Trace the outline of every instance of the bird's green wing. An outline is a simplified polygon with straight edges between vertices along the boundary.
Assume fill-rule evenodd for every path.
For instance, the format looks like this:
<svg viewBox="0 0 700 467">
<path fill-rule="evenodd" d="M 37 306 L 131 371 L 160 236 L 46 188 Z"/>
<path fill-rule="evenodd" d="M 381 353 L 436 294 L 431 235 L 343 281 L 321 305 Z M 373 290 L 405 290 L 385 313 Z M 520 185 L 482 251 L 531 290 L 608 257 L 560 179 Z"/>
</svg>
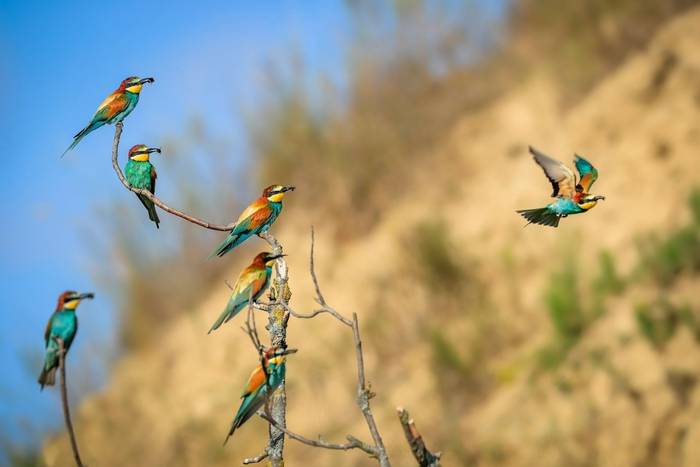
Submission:
<svg viewBox="0 0 700 467">
<path fill-rule="evenodd" d="M 533 147 L 529 147 L 529 151 L 533 156 L 535 161 L 543 170 L 553 187 L 552 197 L 564 197 L 569 198 L 573 196 L 575 189 L 575 177 L 572 171 L 561 162 L 547 156 Z"/>
<path fill-rule="evenodd" d="M 598 171 L 590 162 L 578 155 L 575 155 L 575 165 L 579 174 L 580 179 L 577 186 L 580 186 L 583 192 L 588 193 L 591 187 L 598 177 Z"/>
</svg>

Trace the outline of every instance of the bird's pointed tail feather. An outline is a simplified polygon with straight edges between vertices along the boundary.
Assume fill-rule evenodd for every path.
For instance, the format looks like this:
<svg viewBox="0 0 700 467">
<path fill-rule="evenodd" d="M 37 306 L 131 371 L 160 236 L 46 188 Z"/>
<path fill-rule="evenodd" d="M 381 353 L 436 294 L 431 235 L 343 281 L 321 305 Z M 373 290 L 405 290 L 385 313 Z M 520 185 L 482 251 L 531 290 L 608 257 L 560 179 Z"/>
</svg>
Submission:
<svg viewBox="0 0 700 467">
<path fill-rule="evenodd" d="M 55 379 L 56 367 L 52 367 L 52 368 L 48 370 L 44 367 L 39 375 L 38 382 L 41 386 L 42 391 L 46 385 L 51 386 L 55 384 Z"/>
<path fill-rule="evenodd" d="M 536 224 L 554 227 L 558 227 L 560 216 L 559 216 L 546 207 L 542 208 L 520 210 L 515 211 L 529 221 L 527 225 L 532 224 Z"/>
<path fill-rule="evenodd" d="M 137 196 L 147 210 L 149 215 L 149 219 L 155 223 L 157 228 L 159 227 L 160 220 L 157 213 L 155 205 L 152 201 L 145 196 L 137 193 Z"/>
<path fill-rule="evenodd" d="M 106 122 L 100 121 L 92 122 L 75 135 L 72 143 L 64 152 L 61 156 L 62 159 L 65 155 L 65 154 L 75 148 L 80 141 L 89 133 L 103 125 Z"/>
</svg>

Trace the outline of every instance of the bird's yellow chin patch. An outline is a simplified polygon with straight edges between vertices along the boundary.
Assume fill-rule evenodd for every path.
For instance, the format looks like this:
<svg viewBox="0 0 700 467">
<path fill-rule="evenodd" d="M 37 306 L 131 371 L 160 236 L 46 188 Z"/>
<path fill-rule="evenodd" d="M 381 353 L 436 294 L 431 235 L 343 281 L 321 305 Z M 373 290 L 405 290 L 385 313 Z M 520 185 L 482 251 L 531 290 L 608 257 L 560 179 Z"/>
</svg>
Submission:
<svg viewBox="0 0 700 467">
<path fill-rule="evenodd" d="M 281 202 L 285 195 L 285 193 L 283 192 L 281 193 L 274 194 L 268 197 L 268 201 L 269 200 L 272 202 Z"/>
<path fill-rule="evenodd" d="M 135 156 L 131 157 L 131 160 L 138 161 L 149 161 L 149 154 L 147 153 L 143 153 L 145 154 L 139 154 Z"/>
<path fill-rule="evenodd" d="M 266 266 L 271 267 L 274 265 L 275 261 L 276 260 L 270 260 L 270 261 L 265 262 Z"/>
<path fill-rule="evenodd" d="M 282 364 L 285 360 L 284 356 L 276 356 L 278 357 L 274 357 L 269 360 L 269 364 L 273 364 L 278 366 Z"/>
<path fill-rule="evenodd" d="M 77 307 L 81 300 L 77 299 L 73 300 L 71 300 L 65 303 L 64 305 L 64 309 L 74 310 Z"/>
<path fill-rule="evenodd" d="M 136 94 L 140 93 L 143 86 L 142 84 L 136 84 L 138 85 L 134 85 L 127 87 L 126 86 L 126 91 L 132 93 Z"/>
<path fill-rule="evenodd" d="M 583 209 L 586 210 L 586 211 L 594 207 L 597 203 L 597 201 L 589 201 L 578 205 Z"/>
</svg>

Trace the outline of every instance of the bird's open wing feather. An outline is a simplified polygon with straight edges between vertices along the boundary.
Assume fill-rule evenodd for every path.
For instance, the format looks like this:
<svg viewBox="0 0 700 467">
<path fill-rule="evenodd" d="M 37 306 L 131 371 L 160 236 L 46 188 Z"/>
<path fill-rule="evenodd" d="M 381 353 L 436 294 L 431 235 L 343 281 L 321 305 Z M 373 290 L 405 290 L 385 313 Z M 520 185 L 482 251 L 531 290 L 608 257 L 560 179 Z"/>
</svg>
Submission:
<svg viewBox="0 0 700 467">
<path fill-rule="evenodd" d="M 561 162 L 551 158 L 532 147 L 528 149 L 533 156 L 536 163 L 541 166 L 545 174 L 552 185 L 553 189 L 552 197 L 572 197 L 575 190 L 575 177 L 572 171 L 565 165 Z"/>
<path fill-rule="evenodd" d="M 579 174 L 580 179 L 578 185 L 582 188 L 583 192 L 588 193 L 591 187 L 598 177 L 598 172 L 596 168 L 589 162 L 585 159 L 576 154 L 574 162 L 576 167 Z"/>
</svg>

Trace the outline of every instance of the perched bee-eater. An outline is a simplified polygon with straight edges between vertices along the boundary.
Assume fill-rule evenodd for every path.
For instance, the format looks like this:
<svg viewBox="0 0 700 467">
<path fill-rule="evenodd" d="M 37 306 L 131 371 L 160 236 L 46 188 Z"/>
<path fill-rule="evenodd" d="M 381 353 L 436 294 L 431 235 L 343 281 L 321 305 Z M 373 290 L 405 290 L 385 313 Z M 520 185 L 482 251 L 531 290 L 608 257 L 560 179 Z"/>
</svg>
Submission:
<svg viewBox="0 0 700 467">
<path fill-rule="evenodd" d="M 155 195 L 155 189 L 157 176 L 155 168 L 149 161 L 149 155 L 152 153 L 161 153 L 161 149 L 156 147 L 150 148 L 142 144 L 133 146 L 129 151 L 128 155 L 129 159 L 125 167 L 125 178 L 132 187 L 140 189 L 145 189 Z M 144 195 L 140 194 L 135 194 L 145 207 L 149 215 L 149 219 L 155 223 L 158 229 L 160 221 L 154 203 Z"/>
<path fill-rule="evenodd" d="M 553 187 L 553 192 L 551 196 L 557 199 L 543 208 L 520 210 L 516 211 L 531 223 L 557 227 L 561 218 L 574 214 L 586 212 L 595 206 L 599 200 L 605 200 L 604 196 L 588 194 L 589 189 L 598 177 L 598 170 L 582 157 L 576 155 L 574 162 L 580 178 L 577 182 L 573 171 L 561 162 L 551 158 L 530 146 L 529 150 L 537 164 L 540 165 Z"/>
<path fill-rule="evenodd" d="M 233 288 L 230 298 L 225 309 L 212 326 L 208 332 L 210 333 L 220 327 L 223 323 L 227 322 L 238 314 L 243 308 L 247 306 L 252 296 L 253 303 L 264 293 L 268 286 L 272 272 L 272 268 L 276 259 L 286 255 L 281 254 L 277 255 L 266 252 L 262 252 L 254 257 L 254 261 L 241 272 L 237 281 Z"/>
<path fill-rule="evenodd" d="M 230 429 L 224 442 L 224 445 L 238 428 L 255 414 L 258 409 L 263 406 L 268 396 L 274 392 L 284 379 L 285 375 L 285 365 L 286 355 L 296 352 L 296 349 L 284 349 L 272 348 L 265 351 L 262 358 L 262 362 L 253 370 L 241 395 L 243 400 L 237 412 Z"/>
<path fill-rule="evenodd" d="M 72 343 L 78 328 L 78 323 L 75 311 L 81 300 L 94 298 L 94 293 L 84 293 L 80 294 L 73 291 L 66 291 L 59 296 L 56 309 L 49 320 L 46 327 L 45 334 L 45 358 L 43 367 L 38 379 L 42 391 L 45 385 L 55 385 L 55 373 L 59 363 L 59 357 L 58 353 L 60 348 L 58 343 L 53 337 L 62 339 L 64 344 L 64 349 L 66 354 Z"/>
<path fill-rule="evenodd" d="M 142 87 L 146 83 L 154 83 L 154 78 L 140 78 L 131 76 L 122 81 L 118 89 L 111 94 L 101 103 L 89 124 L 74 136 L 73 142 L 63 154 L 64 155 L 71 150 L 88 134 L 94 130 L 106 124 L 112 124 L 121 121 L 130 114 L 137 104 Z"/>
<path fill-rule="evenodd" d="M 275 221 L 282 209 L 282 201 L 287 191 L 292 191 L 296 188 L 292 186 L 271 185 L 264 190 L 261 196 L 252 203 L 242 212 L 237 221 L 235 226 L 224 241 L 209 257 L 216 255 L 220 257 L 242 243 L 253 234 L 258 235 L 268 230 L 271 225 Z"/>
</svg>

